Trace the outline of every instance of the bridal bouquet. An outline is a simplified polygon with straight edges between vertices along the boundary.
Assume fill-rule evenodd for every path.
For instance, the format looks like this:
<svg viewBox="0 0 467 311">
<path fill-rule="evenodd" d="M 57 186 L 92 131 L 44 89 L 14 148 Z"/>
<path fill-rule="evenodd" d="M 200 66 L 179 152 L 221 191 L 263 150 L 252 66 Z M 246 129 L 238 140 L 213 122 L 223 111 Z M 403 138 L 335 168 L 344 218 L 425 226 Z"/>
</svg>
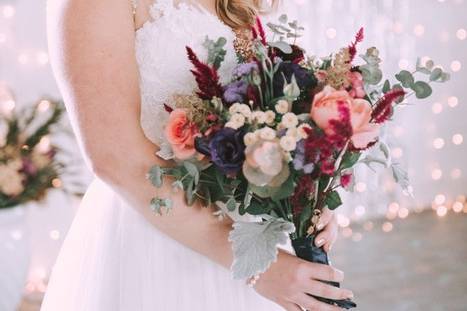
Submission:
<svg viewBox="0 0 467 311">
<path fill-rule="evenodd" d="M 230 83 L 222 85 L 217 71 L 226 54 L 224 37 L 215 41 L 206 39 L 205 46 L 209 50 L 207 62 L 202 62 L 191 48 L 187 47 L 188 56 L 194 68 L 192 72 L 199 87 L 195 95 L 178 97 L 164 106 L 169 116 L 165 129 L 166 145 L 158 154 L 166 159 L 174 159 L 177 166 L 168 168 L 154 166 L 147 176 L 156 187 L 161 187 L 165 175 L 173 178 L 173 188 L 184 190 L 188 204 L 200 199 L 205 206 L 215 204 L 223 210 L 256 216 L 257 222 L 236 222 L 230 235 L 235 259 L 232 267 L 234 278 L 250 278 L 265 271 L 278 255 L 277 246 L 290 238 L 297 255 L 305 260 L 328 264 L 327 254 L 313 243 L 321 211 L 325 208 L 333 210 L 343 205 L 338 190 L 353 190 L 353 171 L 356 165 L 377 163 L 391 169 L 395 179 L 407 193 L 411 191 L 407 176 L 399 164 L 391 162 L 389 147 L 379 140 L 380 128 L 394 117 L 394 110 L 413 94 L 420 99 L 426 98 L 432 94 L 431 83 L 448 81 L 449 75 L 430 61 L 423 65 L 419 63 L 415 73 L 402 71 L 395 76 L 396 83 L 383 79 L 378 49 L 372 47 L 360 56 L 361 61 L 357 62 L 357 45 L 364 39 L 364 31 L 360 30 L 351 44 L 332 55 L 324 58 L 309 56 L 295 42 L 303 30 L 296 21 L 290 22 L 284 14 L 277 24 L 267 24 L 275 36 L 269 43 L 259 19 L 252 32 L 252 40 L 247 43 L 237 41 L 239 63 L 233 70 Z M 169 198 L 155 197 L 150 206 L 158 213 L 168 212 L 172 206 Z M 348 309 L 356 306 L 351 300 L 333 301 L 319 299 Z M 416 79 L 415 74 L 423 75 L 426 79 Z"/>
<path fill-rule="evenodd" d="M 8 114 L 0 114 L 0 209 L 11 208 L 28 202 L 42 199 L 49 189 L 59 188 L 63 190 L 61 177 L 67 170 L 63 161 L 58 159 L 57 152 L 62 150 L 50 143 L 49 136 L 54 133 L 54 127 L 57 127 L 65 110 L 62 103 L 43 100 L 32 107 Z"/>
</svg>

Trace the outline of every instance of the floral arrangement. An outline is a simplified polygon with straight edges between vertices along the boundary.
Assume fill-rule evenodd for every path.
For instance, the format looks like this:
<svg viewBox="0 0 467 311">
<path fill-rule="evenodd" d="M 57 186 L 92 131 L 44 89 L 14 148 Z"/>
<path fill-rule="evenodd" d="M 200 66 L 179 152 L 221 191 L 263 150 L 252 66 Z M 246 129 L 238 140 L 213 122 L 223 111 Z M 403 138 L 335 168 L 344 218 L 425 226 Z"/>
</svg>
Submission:
<svg viewBox="0 0 467 311">
<path fill-rule="evenodd" d="M 64 111 L 62 103 L 42 100 L 33 107 L 16 112 L 0 115 L 0 209 L 9 208 L 32 201 L 37 201 L 44 197 L 48 189 L 62 187 L 60 176 L 65 170 L 64 162 L 58 161 L 56 156 L 58 148 L 50 143 L 49 135 L 51 134 L 52 128 L 58 124 Z"/>
<path fill-rule="evenodd" d="M 269 43 L 259 18 L 253 29 L 250 50 L 243 49 L 238 56 L 239 62 L 233 71 L 230 83 L 222 85 L 217 71 L 225 55 L 225 39 L 205 40 L 209 55 L 206 62 L 201 61 L 191 48 L 187 47 L 188 57 L 194 68 L 192 72 L 198 85 L 198 91 L 193 96 L 182 96 L 164 106 L 169 116 L 165 131 L 166 143 L 158 154 L 165 159 L 175 159 L 176 166 L 168 168 L 154 166 L 147 176 L 156 187 L 161 187 L 165 176 L 171 178 L 174 189 L 183 189 L 189 204 L 199 199 L 206 206 L 215 204 L 228 211 L 257 216 L 257 222 L 235 222 L 230 237 L 235 257 L 232 269 L 235 278 L 250 278 L 265 271 L 277 256 L 277 245 L 285 242 L 289 236 L 298 256 L 306 260 L 328 264 L 328 258 L 323 250 L 314 246 L 313 240 L 317 233 L 316 226 L 323 208 L 337 209 L 342 203 L 338 190 L 352 190 L 355 165 L 377 163 L 391 169 L 395 179 L 407 193 L 412 192 L 407 176 L 400 165 L 391 161 L 389 148 L 379 137 L 382 126 L 394 117 L 394 110 L 413 94 L 419 99 L 427 98 L 433 92 L 430 83 L 449 81 L 449 74 L 430 62 L 423 66 L 418 62 L 416 73 L 402 71 L 395 76 L 396 83 L 383 79 L 378 49 L 372 47 L 360 56 L 361 61 L 357 63 L 357 46 L 364 38 L 364 30 L 360 30 L 351 44 L 330 56 L 322 58 L 307 55 L 295 42 L 303 30 L 296 21 L 289 22 L 284 14 L 277 24 L 267 24 L 275 37 Z M 168 198 L 155 197 L 150 206 L 158 213 L 168 212 L 173 206 Z M 332 301 L 319 299 L 348 309 L 356 306 L 351 300 Z M 415 74 L 423 75 L 427 79 L 416 79 Z"/>
</svg>

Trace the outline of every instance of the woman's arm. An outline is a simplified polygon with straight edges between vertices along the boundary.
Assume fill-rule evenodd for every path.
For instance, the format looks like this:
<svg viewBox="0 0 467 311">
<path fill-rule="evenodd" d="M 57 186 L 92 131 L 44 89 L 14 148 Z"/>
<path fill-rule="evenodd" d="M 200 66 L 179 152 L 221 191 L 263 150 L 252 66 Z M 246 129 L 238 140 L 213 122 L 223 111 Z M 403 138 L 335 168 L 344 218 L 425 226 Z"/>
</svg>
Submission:
<svg viewBox="0 0 467 311">
<path fill-rule="evenodd" d="M 185 205 L 182 192 L 174 195 L 168 182 L 162 189 L 155 189 L 144 177 L 153 164 L 170 165 L 153 156 L 157 148 L 146 139 L 139 124 L 140 112 L 139 80 L 134 51 L 134 28 L 130 0 L 49 0 L 48 17 L 49 47 L 53 69 L 76 133 L 87 162 L 95 174 L 109 185 L 156 227 L 167 235 L 225 267 L 229 267 L 233 259 L 228 237 L 232 222 L 226 220 L 222 222 L 212 216 L 212 210 L 198 205 L 189 208 Z M 257 287 L 258 291 L 268 298 L 275 301 L 289 310 L 295 310 L 301 305 L 310 309 L 316 307 L 322 310 L 337 310 L 337 308 L 322 304 L 303 293 L 310 293 L 333 299 L 339 299 L 349 295 L 348 291 L 331 287 L 313 279 L 340 281 L 343 275 L 331 267 L 308 263 L 281 251 L 278 261 L 264 274 Z M 149 202 L 159 192 L 164 198 L 170 195 L 175 207 L 167 216 L 159 217 L 149 209 Z"/>
<path fill-rule="evenodd" d="M 191 208 L 185 208 L 182 193 L 173 195 L 175 207 L 168 216 L 159 217 L 148 208 L 151 199 L 158 191 L 164 197 L 171 193 L 169 182 L 164 188 L 156 190 L 144 177 L 153 164 L 165 164 L 155 156 L 156 146 L 146 139 L 139 124 L 140 114 L 140 101 L 137 66 L 134 51 L 134 27 L 129 0 L 49 0 L 48 23 L 49 46 L 53 69 L 79 141 L 87 162 L 95 174 L 110 186 L 160 230 L 189 247 L 194 249 L 226 267 L 231 264 L 232 256 L 227 238 L 231 226 L 228 221 L 220 222 L 214 217 L 210 217 L 212 210 L 198 206 Z"/>
</svg>

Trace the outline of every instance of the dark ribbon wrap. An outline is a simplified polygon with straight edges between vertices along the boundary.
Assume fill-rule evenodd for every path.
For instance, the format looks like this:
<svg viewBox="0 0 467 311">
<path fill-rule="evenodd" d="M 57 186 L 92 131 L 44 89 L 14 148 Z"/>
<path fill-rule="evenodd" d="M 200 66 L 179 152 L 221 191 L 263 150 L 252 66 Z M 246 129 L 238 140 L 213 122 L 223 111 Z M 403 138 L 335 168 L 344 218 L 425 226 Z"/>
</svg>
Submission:
<svg viewBox="0 0 467 311">
<path fill-rule="evenodd" d="M 292 240 L 292 244 L 297 256 L 302 259 L 310 262 L 322 264 L 329 265 L 329 261 L 328 257 L 326 253 L 322 248 L 315 246 L 314 239 L 315 241 L 315 235 L 311 235 L 311 236 L 303 238 Z M 348 309 L 355 308 L 357 305 L 349 299 L 341 300 L 333 300 L 309 295 L 320 301 L 329 304 L 336 305 L 341 308 Z M 331 285 L 336 287 L 340 287 L 340 284 L 336 282 L 323 282 Z"/>
</svg>

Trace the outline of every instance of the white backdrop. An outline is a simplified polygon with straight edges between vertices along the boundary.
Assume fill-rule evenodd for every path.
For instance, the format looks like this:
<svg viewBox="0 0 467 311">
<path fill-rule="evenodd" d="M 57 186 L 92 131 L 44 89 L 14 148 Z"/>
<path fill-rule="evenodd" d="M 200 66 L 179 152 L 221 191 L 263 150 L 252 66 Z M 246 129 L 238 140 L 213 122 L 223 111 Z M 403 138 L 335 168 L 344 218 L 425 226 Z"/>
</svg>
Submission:
<svg viewBox="0 0 467 311">
<path fill-rule="evenodd" d="M 307 29 L 307 37 L 301 41 L 310 53 L 325 55 L 349 43 L 360 26 L 365 26 L 367 35 L 361 51 L 372 45 L 380 46 L 387 73 L 394 73 L 401 68 L 413 68 L 417 56 L 432 58 L 446 69 L 453 70 L 453 80 L 448 84 L 436 88 L 435 96 L 430 100 L 402 109 L 397 116 L 398 120 L 388 131 L 395 159 L 401 157 L 401 162 L 408 166 L 415 192 L 415 200 L 402 198 L 391 182 L 384 178 L 378 182 L 367 177 L 368 173 L 364 170 L 359 173 L 359 187 L 361 193 L 347 205 L 344 220 L 378 214 L 386 214 L 389 205 L 393 211 L 404 210 L 398 215 L 404 219 L 407 209 L 431 206 L 436 196 L 436 203 L 449 209 L 459 196 L 467 193 L 467 183 L 466 144 L 461 142 L 463 137 L 467 138 L 467 125 L 464 118 L 467 112 L 467 91 L 465 87 L 467 59 L 467 2 L 461 0 L 285 0 L 291 17 L 297 17 Z M 18 103 L 28 103 L 43 95 L 59 96 L 48 63 L 45 32 L 45 0 L 0 0 L 0 80 L 5 81 L 15 93 Z M 53 194 L 46 205 L 31 212 L 30 230 L 34 233 L 31 275 L 35 282 L 47 276 L 75 210 L 77 204 L 59 194 Z"/>
</svg>

